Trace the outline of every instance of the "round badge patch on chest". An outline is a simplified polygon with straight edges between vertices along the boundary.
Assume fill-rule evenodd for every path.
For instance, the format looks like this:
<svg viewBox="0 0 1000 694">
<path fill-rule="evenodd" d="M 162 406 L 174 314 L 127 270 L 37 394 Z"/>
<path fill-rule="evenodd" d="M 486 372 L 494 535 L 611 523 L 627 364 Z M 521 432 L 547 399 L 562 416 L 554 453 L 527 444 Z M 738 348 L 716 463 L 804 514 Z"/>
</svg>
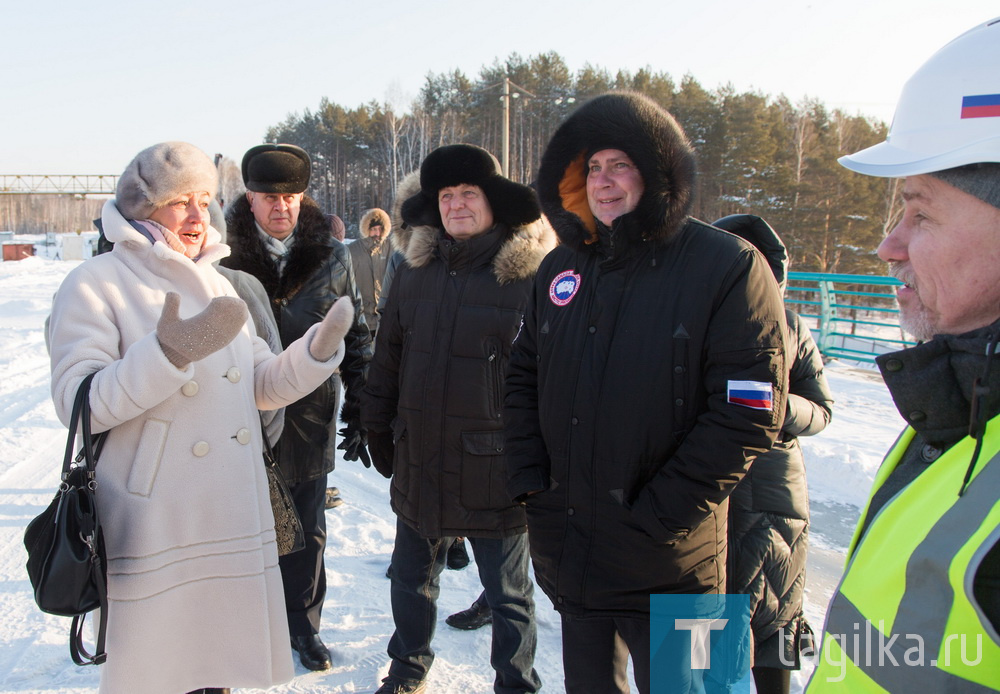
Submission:
<svg viewBox="0 0 1000 694">
<path fill-rule="evenodd" d="M 559 274 L 555 277 L 550 285 L 549 294 L 552 303 L 558 306 L 565 306 L 572 300 L 578 291 L 581 281 L 581 276 L 572 270 L 568 270 Z"/>
</svg>

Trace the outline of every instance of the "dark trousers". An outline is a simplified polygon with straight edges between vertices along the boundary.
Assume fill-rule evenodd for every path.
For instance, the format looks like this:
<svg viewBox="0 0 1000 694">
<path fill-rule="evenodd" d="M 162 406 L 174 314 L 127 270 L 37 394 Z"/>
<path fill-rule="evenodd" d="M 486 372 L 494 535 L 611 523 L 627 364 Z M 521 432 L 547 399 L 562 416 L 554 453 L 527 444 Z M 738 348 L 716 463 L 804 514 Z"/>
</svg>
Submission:
<svg viewBox="0 0 1000 694">
<path fill-rule="evenodd" d="M 760 694 L 789 694 L 790 690 L 790 670 L 767 667 L 753 667 L 752 671 L 757 693 Z"/>
<path fill-rule="evenodd" d="M 325 498 L 327 482 L 325 475 L 317 479 L 290 486 L 291 495 L 302 522 L 306 544 L 302 550 L 280 557 L 279 564 L 282 576 L 290 636 L 306 636 L 319 633 L 322 608 L 326 591 L 326 577 L 324 559 L 326 536 Z"/>
<path fill-rule="evenodd" d="M 527 535 L 519 534 L 502 539 L 468 538 L 474 553 L 481 581 L 493 614 L 491 664 L 496 671 L 494 691 L 500 694 L 536 692 L 542 685 L 533 664 L 537 640 L 534 617 L 533 584 L 530 578 Z M 424 680 L 435 658 L 431 643 L 436 628 L 440 575 L 445 566 L 447 550 L 455 538 L 425 539 L 403 521 L 398 520 L 392 563 L 391 599 L 395 630 L 386 650 L 392 659 L 389 672 L 391 677 L 410 683 Z"/>
<path fill-rule="evenodd" d="M 583 618 L 562 614 L 562 641 L 566 694 L 628 694 L 627 668 L 630 652 L 632 657 L 636 688 L 642 694 L 648 694 L 650 690 L 650 623 L 648 618 Z"/>
</svg>

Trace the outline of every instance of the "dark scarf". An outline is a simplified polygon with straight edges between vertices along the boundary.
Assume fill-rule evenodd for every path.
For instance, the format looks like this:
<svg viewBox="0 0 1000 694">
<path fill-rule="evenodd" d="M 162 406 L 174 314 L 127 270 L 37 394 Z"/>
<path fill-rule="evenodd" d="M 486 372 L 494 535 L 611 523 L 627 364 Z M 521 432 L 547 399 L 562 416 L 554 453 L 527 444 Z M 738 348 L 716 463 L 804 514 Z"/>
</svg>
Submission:
<svg viewBox="0 0 1000 694">
<path fill-rule="evenodd" d="M 942 454 L 967 435 L 980 435 L 988 421 L 1000 412 L 1000 359 L 988 356 L 991 351 L 995 354 L 1000 328 L 999 321 L 991 325 L 959 336 L 939 335 L 927 342 L 908 349 L 879 356 L 876 360 L 899 412 L 916 433 L 896 467 L 878 490 L 873 494 L 862 532 L 883 506 L 938 459 Z M 969 464 L 963 491 L 976 464 L 981 449 L 977 446 Z"/>
</svg>

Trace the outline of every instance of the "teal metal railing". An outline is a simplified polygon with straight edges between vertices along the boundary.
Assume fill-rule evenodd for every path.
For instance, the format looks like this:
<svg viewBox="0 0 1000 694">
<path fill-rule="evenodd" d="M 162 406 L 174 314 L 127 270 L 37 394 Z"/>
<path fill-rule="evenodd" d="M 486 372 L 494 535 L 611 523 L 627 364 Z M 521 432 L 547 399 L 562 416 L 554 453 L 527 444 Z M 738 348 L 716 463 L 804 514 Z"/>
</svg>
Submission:
<svg viewBox="0 0 1000 694">
<path fill-rule="evenodd" d="M 898 317 L 899 313 L 893 289 L 903 283 L 892 277 L 803 272 L 789 272 L 785 303 L 802 317 L 816 321 L 811 327 L 816 341 L 823 355 L 829 358 L 839 358 L 863 362 L 874 362 L 875 355 L 917 344 L 899 328 Z"/>
</svg>

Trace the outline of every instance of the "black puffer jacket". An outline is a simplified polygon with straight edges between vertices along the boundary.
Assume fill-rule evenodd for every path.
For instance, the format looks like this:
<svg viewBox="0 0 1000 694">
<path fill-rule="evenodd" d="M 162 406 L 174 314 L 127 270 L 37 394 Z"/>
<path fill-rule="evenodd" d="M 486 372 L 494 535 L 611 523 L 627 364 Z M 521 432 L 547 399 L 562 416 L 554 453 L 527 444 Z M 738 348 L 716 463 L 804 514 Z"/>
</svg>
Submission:
<svg viewBox="0 0 1000 694">
<path fill-rule="evenodd" d="M 736 237 L 686 217 L 694 180 L 693 156 L 681 131 L 668 114 L 643 96 L 615 94 L 600 97 L 581 107 L 557 130 L 542 160 L 538 181 L 542 205 L 563 244 L 546 257 L 536 276 L 533 296 L 511 357 L 504 410 L 510 495 L 527 502 L 530 548 L 538 582 L 560 611 L 576 614 L 648 616 L 650 593 L 720 593 L 725 581 L 726 498 L 757 454 L 769 449 L 778 431 L 786 390 L 782 303 L 776 283 L 761 255 Z M 613 230 L 596 223 L 587 206 L 585 154 L 605 147 L 629 153 L 643 177 L 645 189 L 635 210 L 615 220 Z M 773 408 L 757 409 L 728 402 L 727 386 L 746 380 L 772 386 Z"/>
<path fill-rule="evenodd" d="M 808 328 L 795 312 L 787 311 L 789 349 L 796 349 L 791 366 L 785 421 L 779 438 L 770 451 L 757 457 L 746 476 L 730 496 L 729 577 L 726 593 L 752 594 L 756 608 L 751 621 L 755 642 L 755 666 L 788 669 L 790 663 L 799 664 L 799 645 L 808 543 L 809 511 L 805 463 L 797 437 L 817 434 L 827 426 L 832 415 L 833 400 L 824 376 L 822 358 Z M 778 632 L 785 628 L 784 639 Z"/>
<path fill-rule="evenodd" d="M 777 668 L 799 667 L 802 610 L 808 544 L 809 506 L 805 464 L 797 437 L 815 435 L 824 430 L 831 420 L 833 399 L 824 374 L 822 357 L 809 329 L 795 312 L 786 309 L 788 333 L 789 392 L 782 431 L 772 449 L 755 460 L 747 475 L 730 496 L 729 575 L 727 592 L 753 595 L 756 608 L 751 621 L 755 642 L 755 666 Z M 747 240 L 764 253 L 780 286 L 784 287 L 787 268 L 787 256 L 781 239 L 763 219 L 752 215 L 733 215 L 717 221 L 716 225 Z"/>
<path fill-rule="evenodd" d="M 429 539 L 450 536 L 499 537 L 525 532 L 524 508 L 506 496 L 501 413 L 503 380 L 510 348 L 519 328 L 538 264 L 555 241 L 551 228 L 541 219 L 513 230 L 499 223 L 490 231 L 460 243 L 449 240 L 439 228 L 429 226 L 401 227 L 394 232 L 396 246 L 404 255 L 405 262 L 398 267 L 380 323 L 375 354 L 363 403 L 363 421 L 369 429 L 380 432 L 392 431 L 395 444 L 391 490 L 392 507 L 401 519 Z M 409 179 L 409 188 L 400 187 L 397 195 L 405 199 L 419 189 L 418 179 Z"/>
<path fill-rule="evenodd" d="M 259 235 L 249 203 L 243 195 L 227 211 L 228 242 L 233 253 L 221 262 L 224 266 L 248 272 L 259 279 L 267 292 L 279 328 L 282 344 L 286 346 L 305 333 L 310 326 L 323 319 L 331 305 L 341 296 L 352 296 L 355 308 L 355 322 L 345 338 L 346 352 L 339 370 L 347 389 L 342 415 L 345 422 L 360 420 L 360 398 L 372 349 L 370 333 L 364 320 L 361 301 L 353 275 L 348 249 L 331 235 L 328 222 L 314 201 L 306 196 L 302 199 L 294 242 L 281 275 Z M 289 485 L 320 478 L 334 468 L 340 377 L 334 376 L 308 396 L 285 409 L 285 427 L 276 449 L 281 469 Z"/>
</svg>

